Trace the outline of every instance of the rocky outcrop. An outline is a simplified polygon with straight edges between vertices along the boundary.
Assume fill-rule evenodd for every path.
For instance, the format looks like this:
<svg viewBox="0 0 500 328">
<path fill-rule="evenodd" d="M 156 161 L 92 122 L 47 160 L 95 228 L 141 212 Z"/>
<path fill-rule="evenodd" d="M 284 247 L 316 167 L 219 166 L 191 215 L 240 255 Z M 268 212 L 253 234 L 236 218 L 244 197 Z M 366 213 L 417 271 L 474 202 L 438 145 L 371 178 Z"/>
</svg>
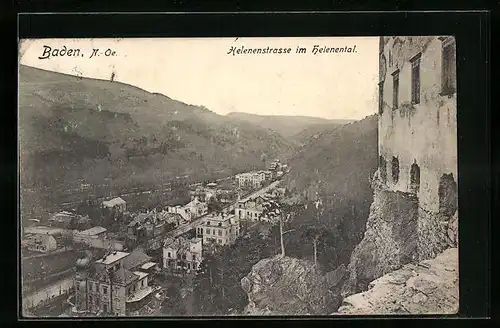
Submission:
<svg viewBox="0 0 500 328">
<path fill-rule="evenodd" d="M 451 247 L 458 247 L 458 211 L 452 216 L 446 215 L 442 213 L 435 213 L 429 212 L 419 207 L 418 224 L 418 244 L 417 251 L 419 260 L 435 258 L 434 257 L 438 254 Z"/>
<path fill-rule="evenodd" d="M 371 281 L 416 259 L 416 253 L 418 237 L 417 231 L 418 223 L 418 199 L 412 194 L 388 190 L 375 174 L 372 184 L 374 191 L 374 200 L 371 206 L 364 237 L 354 250 L 348 267 L 349 277 L 342 293 L 345 296 L 365 290 Z"/>
<path fill-rule="evenodd" d="M 242 289 L 248 294 L 249 303 L 245 310 L 243 315 L 323 315 L 336 310 L 341 303 L 340 287 L 343 283 L 347 268 L 343 265 L 334 271 L 324 274 L 315 268 L 311 262 L 294 258 L 277 256 L 277 257 L 262 260 L 253 266 L 249 274 L 241 280 Z"/>
<path fill-rule="evenodd" d="M 342 305 L 335 314 L 346 315 L 371 315 L 404 314 L 454 314 L 458 312 L 459 303 L 458 266 L 458 248 L 450 248 L 431 260 L 425 260 L 417 264 L 407 264 L 400 269 L 383 276 L 370 283 L 366 292 L 352 295 L 344 299 Z"/>
<path fill-rule="evenodd" d="M 356 247 L 352 254 L 348 268 L 349 277 L 341 292 L 344 297 L 366 290 L 369 282 L 397 269 L 406 264 L 434 258 L 448 248 L 458 247 L 458 215 L 456 209 L 453 215 L 440 211 L 435 213 L 423 209 L 416 194 L 397 191 L 389 189 L 376 171 L 372 184 L 374 192 L 374 200 L 371 206 L 363 240 Z"/>
</svg>

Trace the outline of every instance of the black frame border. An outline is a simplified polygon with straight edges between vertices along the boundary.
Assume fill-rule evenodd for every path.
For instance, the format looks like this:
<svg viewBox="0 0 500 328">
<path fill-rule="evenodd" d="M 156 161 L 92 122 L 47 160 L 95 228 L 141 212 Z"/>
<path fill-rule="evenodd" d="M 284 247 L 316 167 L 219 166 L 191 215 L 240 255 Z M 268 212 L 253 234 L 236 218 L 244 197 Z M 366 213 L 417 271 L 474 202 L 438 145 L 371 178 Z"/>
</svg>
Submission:
<svg viewBox="0 0 500 328">
<path fill-rule="evenodd" d="M 279 12 L 258 13 L 254 12 L 208 13 L 110 13 L 18 14 L 18 38 L 145 37 L 188 37 L 329 36 L 430 35 L 455 35 L 457 42 L 458 110 L 459 182 L 460 258 L 460 317 L 489 317 L 491 280 L 490 267 L 491 184 L 490 115 L 490 16 L 488 11 L 456 12 Z M 13 110 L 9 119 L 3 121 L 11 126 L 17 125 L 17 111 Z M 16 64 L 10 71 L 17 81 L 17 50 L 14 56 Z M 17 167 L 17 156 L 7 159 Z M 17 108 L 17 98 L 12 99 L 16 92 L 8 94 Z M 17 154 L 17 145 L 11 145 L 14 149 L 10 154 Z M 275 320 L 280 318 L 271 317 L 263 319 Z M 202 317 L 209 320 L 218 317 Z"/>
</svg>

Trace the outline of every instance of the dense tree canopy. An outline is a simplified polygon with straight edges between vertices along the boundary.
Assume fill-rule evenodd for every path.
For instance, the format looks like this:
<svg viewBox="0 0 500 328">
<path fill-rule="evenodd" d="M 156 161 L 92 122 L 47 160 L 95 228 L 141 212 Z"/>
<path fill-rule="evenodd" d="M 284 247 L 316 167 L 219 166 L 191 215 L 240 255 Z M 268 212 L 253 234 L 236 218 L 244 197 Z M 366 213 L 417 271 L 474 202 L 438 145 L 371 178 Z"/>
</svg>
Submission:
<svg viewBox="0 0 500 328">
<path fill-rule="evenodd" d="M 200 314 L 228 314 L 234 311 L 238 312 L 243 310 L 248 303 L 247 295 L 241 287 L 241 279 L 247 275 L 254 264 L 263 259 L 274 255 L 273 250 L 276 247 L 269 242 L 272 240 L 267 240 L 261 235 L 257 231 L 253 230 L 247 235 L 240 238 L 232 245 L 223 247 L 217 252 L 205 255 L 198 274 L 195 278 L 194 283 L 195 307 Z"/>
</svg>

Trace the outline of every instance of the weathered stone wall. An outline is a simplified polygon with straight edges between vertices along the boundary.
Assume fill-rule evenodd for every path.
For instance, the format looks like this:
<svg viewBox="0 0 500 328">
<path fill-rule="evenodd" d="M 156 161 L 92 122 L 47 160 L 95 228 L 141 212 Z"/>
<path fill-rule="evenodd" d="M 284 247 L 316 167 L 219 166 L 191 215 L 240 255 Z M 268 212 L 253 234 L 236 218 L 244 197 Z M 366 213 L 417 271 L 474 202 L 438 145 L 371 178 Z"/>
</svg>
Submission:
<svg viewBox="0 0 500 328">
<path fill-rule="evenodd" d="M 380 170 L 386 170 L 385 183 L 390 190 L 415 193 L 419 200 L 418 231 L 418 259 L 431 258 L 450 246 L 447 236 L 451 219 L 455 211 L 445 210 L 442 203 L 457 202 L 457 194 L 456 187 L 440 192 L 443 187 L 445 178 L 450 178 L 453 184 L 457 184 L 457 149 L 456 94 L 448 95 L 441 95 L 442 61 L 442 42 L 436 37 L 393 37 L 382 39 L 380 79 L 383 89 L 383 108 L 379 118 L 379 142 Z M 420 102 L 416 104 L 411 103 L 412 66 L 410 60 L 420 53 Z M 398 108 L 393 108 L 393 73 L 399 69 L 399 79 Z M 412 185 L 411 173 L 412 165 L 418 165 L 419 189 Z M 392 168 L 393 157 L 397 159 L 398 168 L 397 181 L 393 180 Z M 456 242 L 450 245 L 457 246 Z"/>
<path fill-rule="evenodd" d="M 379 117 L 379 155 L 384 157 L 387 162 L 387 184 L 390 189 L 405 192 L 410 192 L 410 169 L 412 164 L 416 162 L 420 168 L 420 189 L 417 193 L 420 201 L 420 206 L 428 211 L 437 212 L 439 208 L 438 195 L 439 181 L 443 174 L 451 173 L 457 182 L 457 147 L 456 94 L 449 96 L 441 96 L 441 80 L 442 42 L 436 37 L 408 37 L 406 38 L 390 38 L 384 46 L 383 54 L 387 58 L 392 57 L 392 66 L 386 58 L 387 69 L 381 73 L 380 81 L 383 81 L 383 94 L 384 108 L 383 112 Z M 420 61 L 420 103 L 411 105 L 411 66 L 410 59 L 418 53 L 422 53 Z M 397 109 L 392 109 L 393 88 L 392 73 L 399 69 L 399 105 Z M 397 184 L 392 181 L 390 171 L 390 162 L 393 156 L 397 157 L 399 162 L 399 178 Z"/>
</svg>

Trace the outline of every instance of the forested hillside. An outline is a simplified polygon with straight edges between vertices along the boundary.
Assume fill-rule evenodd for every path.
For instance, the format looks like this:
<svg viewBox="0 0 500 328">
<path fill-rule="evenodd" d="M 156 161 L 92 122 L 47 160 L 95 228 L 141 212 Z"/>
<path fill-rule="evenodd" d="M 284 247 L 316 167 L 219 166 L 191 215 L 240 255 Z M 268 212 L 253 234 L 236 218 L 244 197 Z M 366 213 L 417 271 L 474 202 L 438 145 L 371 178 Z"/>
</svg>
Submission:
<svg viewBox="0 0 500 328">
<path fill-rule="evenodd" d="M 40 198 L 43 190 L 50 197 L 78 188 L 83 184 L 98 185 L 106 184 L 119 188 L 134 186 L 157 186 L 177 176 L 186 176 L 193 180 L 223 176 L 265 166 L 267 161 L 279 156 L 286 157 L 293 153 L 294 147 L 279 134 L 252 124 L 216 114 L 205 108 L 190 105 L 122 83 L 77 77 L 21 66 L 19 82 L 19 136 L 21 171 L 21 184 L 25 211 L 29 207 L 43 207 L 54 200 Z"/>
</svg>

